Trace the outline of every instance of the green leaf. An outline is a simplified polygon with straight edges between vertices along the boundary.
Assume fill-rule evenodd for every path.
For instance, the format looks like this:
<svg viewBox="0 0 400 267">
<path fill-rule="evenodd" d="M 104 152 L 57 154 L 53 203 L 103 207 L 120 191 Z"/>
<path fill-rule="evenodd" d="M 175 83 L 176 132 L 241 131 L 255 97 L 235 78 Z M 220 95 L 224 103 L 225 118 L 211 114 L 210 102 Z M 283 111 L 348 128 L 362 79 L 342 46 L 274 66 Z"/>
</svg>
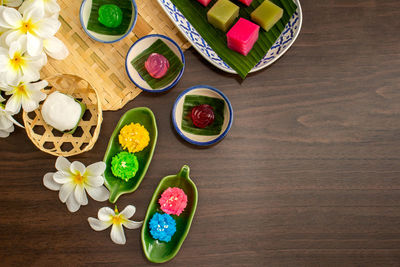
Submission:
<svg viewBox="0 0 400 267">
<path fill-rule="evenodd" d="M 156 89 L 164 87 L 171 83 L 178 75 L 183 68 L 183 64 L 173 51 L 160 39 L 158 39 L 148 48 L 130 62 L 139 74 L 149 85 L 152 89 Z M 159 79 L 156 79 L 151 76 L 150 75 L 145 68 L 145 62 L 151 53 L 157 53 L 162 55 L 168 60 L 170 65 L 165 76 Z"/>
<path fill-rule="evenodd" d="M 244 56 L 228 48 L 226 37 L 226 33 L 212 26 L 207 20 L 207 11 L 213 6 L 217 0 L 212 0 L 207 7 L 202 6 L 198 1 L 194 0 L 170 0 L 181 12 L 191 24 L 217 54 L 244 79 L 250 71 L 266 54 L 278 38 L 282 32 L 297 8 L 296 4 L 291 0 L 270 0 L 285 10 L 280 21 L 267 32 L 260 27 L 259 38 L 248 55 Z M 250 15 L 264 0 L 253 0 L 252 4 L 248 7 L 238 2 L 239 1 L 231 0 L 240 7 L 239 17 L 251 20 Z"/>
<path fill-rule="evenodd" d="M 225 104 L 223 100 L 218 98 L 214 98 L 206 96 L 194 95 L 186 95 L 184 101 L 183 107 L 181 129 L 187 132 L 198 135 L 204 135 L 208 136 L 213 135 L 218 135 L 221 131 L 224 120 L 224 114 Z M 204 128 L 199 128 L 194 125 L 191 118 L 191 112 L 192 108 L 202 104 L 206 104 L 210 105 L 213 109 L 214 115 L 214 122 L 210 125 Z"/>
<path fill-rule="evenodd" d="M 92 7 L 87 26 L 88 30 L 101 34 L 108 35 L 122 35 L 126 33 L 129 28 L 131 22 L 132 14 L 132 2 L 129 0 L 92 0 Z M 122 18 L 122 22 L 118 27 L 114 28 L 108 28 L 98 21 L 99 15 L 99 10 L 101 6 L 107 4 L 113 4 L 119 7 L 123 13 Z"/>
<path fill-rule="evenodd" d="M 189 174 L 190 168 L 185 164 L 177 175 L 172 175 L 164 177 L 160 182 L 155 191 L 149 204 L 143 224 L 141 235 L 141 239 L 144 253 L 148 260 L 155 263 L 162 263 L 173 259 L 180 249 L 190 229 L 193 218 L 196 210 L 198 199 L 198 193 L 197 188 L 193 181 L 190 179 Z M 179 216 L 171 215 L 176 220 L 176 232 L 172 237 L 170 242 L 167 243 L 153 239 L 150 233 L 149 226 L 149 221 L 156 211 L 162 213 L 162 212 L 159 208 L 158 200 L 161 196 L 161 194 L 169 187 L 177 187 L 183 190 L 187 196 L 188 200 L 186 208 L 184 210 Z"/>
<path fill-rule="evenodd" d="M 158 135 L 157 127 L 154 115 L 152 111 L 145 107 L 138 107 L 140 108 L 135 108 L 128 111 L 123 115 L 116 126 L 112 135 L 110 138 L 107 149 L 105 153 L 103 161 L 106 163 L 106 169 L 104 173 L 105 183 L 110 192 L 110 196 L 109 200 L 112 204 L 116 202 L 120 195 L 133 192 L 138 188 L 146 173 L 152 159 Z M 126 182 L 119 178 L 114 176 L 111 169 L 111 162 L 113 157 L 120 152 L 124 151 L 119 142 L 118 137 L 121 129 L 132 122 L 139 123 L 145 127 L 149 133 L 150 139 L 149 145 L 141 151 L 136 153 L 135 154 L 139 163 L 139 168 L 134 177 L 127 182 Z"/>
</svg>

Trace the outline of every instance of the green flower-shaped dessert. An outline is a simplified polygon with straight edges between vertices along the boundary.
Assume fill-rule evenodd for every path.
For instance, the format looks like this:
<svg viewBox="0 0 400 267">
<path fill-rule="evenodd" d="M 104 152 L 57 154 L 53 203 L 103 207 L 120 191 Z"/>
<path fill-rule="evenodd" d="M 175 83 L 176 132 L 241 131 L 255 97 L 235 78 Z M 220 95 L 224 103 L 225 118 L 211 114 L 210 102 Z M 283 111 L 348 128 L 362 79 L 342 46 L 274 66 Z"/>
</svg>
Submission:
<svg viewBox="0 0 400 267">
<path fill-rule="evenodd" d="M 109 28 L 115 28 L 122 24 L 122 18 L 123 14 L 121 9 L 116 5 L 112 4 L 107 4 L 101 6 L 98 11 L 99 14 L 98 21 L 105 26 Z"/>
<path fill-rule="evenodd" d="M 139 164 L 136 156 L 135 155 L 128 152 L 121 152 L 112 158 L 111 165 L 111 170 L 112 172 L 115 176 L 120 178 L 125 181 L 129 181 L 129 179 L 133 178 L 135 175 L 139 167 Z"/>
</svg>

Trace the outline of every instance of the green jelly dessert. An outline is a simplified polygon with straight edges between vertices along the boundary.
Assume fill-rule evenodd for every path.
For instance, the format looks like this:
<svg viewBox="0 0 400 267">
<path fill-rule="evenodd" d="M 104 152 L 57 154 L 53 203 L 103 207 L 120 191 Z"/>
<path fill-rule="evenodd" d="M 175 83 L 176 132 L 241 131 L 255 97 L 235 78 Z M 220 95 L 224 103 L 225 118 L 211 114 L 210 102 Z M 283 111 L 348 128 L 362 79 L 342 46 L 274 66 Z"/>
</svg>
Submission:
<svg viewBox="0 0 400 267">
<path fill-rule="evenodd" d="M 102 5 L 98 11 L 99 14 L 98 21 L 105 26 L 111 28 L 115 28 L 119 26 L 122 22 L 122 15 L 123 15 L 122 11 L 117 5 L 111 4 L 105 4 L 107 5 Z"/>
<path fill-rule="evenodd" d="M 213 25 L 215 27 L 225 32 L 226 32 L 233 23 L 238 16 L 239 14 L 239 7 L 228 0 L 218 0 L 213 6 L 207 13 L 207 18 L 209 23 Z"/>
<path fill-rule="evenodd" d="M 135 176 L 135 175 L 139 168 L 139 164 L 137 158 L 134 154 L 127 152 L 121 152 L 112 158 L 111 165 L 111 170 L 114 175 L 115 176 L 127 182 L 128 181 Z"/>
<path fill-rule="evenodd" d="M 283 14 L 283 9 L 268 0 L 266 0 L 256 8 L 251 14 L 251 19 L 267 31 L 268 31 L 282 18 Z"/>
<path fill-rule="evenodd" d="M 184 131 L 192 134 L 208 136 L 220 134 L 224 120 L 225 103 L 222 99 L 211 97 L 199 95 L 186 95 L 184 100 L 183 107 L 181 127 Z M 201 106 L 205 105 L 211 106 L 213 113 L 214 117 L 212 122 L 205 127 L 201 128 L 195 125 L 196 121 L 193 121 L 192 110 Z"/>
<path fill-rule="evenodd" d="M 183 64 L 181 60 L 169 47 L 169 46 L 160 39 L 157 39 L 154 43 L 142 52 L 131 61 L 132 65 L 139 74 L 144 81 L 153 89 L 157 89 L 162 88 L 168 85 L 175 80 L 183 68 Z M 160 78 L 153 78 L 150 74 L 146 69 L 145 64 L 150 55 L 154 53 L 159 54 L 163 56 L 167 59 L 169 63 L 169 67 L 166 73 Z"/>
<path fill-rule="evenodd" d="M 108 35 L 113 36 L 117 36 L 125 34 L 129 29 L 134 12 L 131 0 L 92 0 L 92 4 L 89 18 L 87 24 L 87 30 L 100 34 Z"/>
</svg>

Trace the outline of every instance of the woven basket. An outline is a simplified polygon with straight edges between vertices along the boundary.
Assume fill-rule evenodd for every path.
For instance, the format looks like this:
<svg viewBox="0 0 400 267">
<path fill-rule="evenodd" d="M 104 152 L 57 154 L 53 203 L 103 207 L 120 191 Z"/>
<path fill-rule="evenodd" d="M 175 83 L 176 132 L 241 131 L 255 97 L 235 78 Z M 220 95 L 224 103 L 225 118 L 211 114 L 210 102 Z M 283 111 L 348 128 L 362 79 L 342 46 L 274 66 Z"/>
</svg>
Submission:
<svg viewBox="0 0 400 267">
<path fill-rule="evenodd" d="M 62 26 L 56 36 L 64 42 L 70 51 L 70 55 L 64 60 L 60 61 L 54 60 L 49 58 L 48 64 L 42 69 L 41 77 L 47 77 L 52 76 L 58 73 L 68 73 L 78 75 L 85 78 L 98 92 L 102 105 L 103 110 L 117 110 L 121 108 L 128 102 L 136 97 L 142 91 L 129 80 L 125 70 L 125 57 L 130 47 L 137 39 L 146 35 L 156 33 L 166 35 L 173 39 L 184 49 L 188 48 L 190 45 L 187 41 L 179 32 L 159 5 L 156 0 L 136 0 L 138 11 L 138 15 L 137 22 L 133 31 L 121 41 L 111 44 L 105 44 L 92 40 L 84 31 L 81 26 L 79 16 L 80 5 L 82 1 L 74 0 L 57 0 L 61 8 L 60 19 Z"/>
<path fill-rule="evenodd" d="M 42 105 L 34 111 L 29 113 L 24 112 L 23 117 L 25 128 L 28 136 L 31 140 L 41 151 L 57 156 L 62 156 L 66 157 L 76 155 L 91 150 L 98 138 L 100 131 L 102 120 L 102 110 L 99 97 L 96 90 L 85 80 L 77 76 L 73 75 L 63 74 L 44 79 L 49 82 L 49 87 L 43 90 L 47 95 L 57 90 L 58 91 L 70 95 L 79 100 L 86 105 L 87 109 L 74 134 L 62 133 L 45 123 L 40 112 Z"/>
</svg>

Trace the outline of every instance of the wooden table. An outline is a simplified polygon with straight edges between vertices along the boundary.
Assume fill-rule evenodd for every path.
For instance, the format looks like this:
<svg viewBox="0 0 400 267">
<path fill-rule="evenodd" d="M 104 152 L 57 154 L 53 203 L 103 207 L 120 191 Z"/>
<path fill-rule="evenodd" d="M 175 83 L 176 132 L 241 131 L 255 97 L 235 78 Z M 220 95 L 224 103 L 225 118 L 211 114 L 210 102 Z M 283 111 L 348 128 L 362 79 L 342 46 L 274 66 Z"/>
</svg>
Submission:
<svg viewBox="0 0 400 267">
<path fill-rule="evenodd" d="M 302 0 L 305 20 L 300 37 L 286 55 L 270 68 L 250 76 L 244 81 L 216 70 L 192 49 L 186 52 L 187 66 L 184 77 L 176 88 L 167 93 L 159 95 L 143 93 L 119 112 L 105 112 L 101 135 L 93 151 L 71 158 L 87 165 L 102 159 L 108 140 L 119 117 L 131 107 L 149 106 L 157 117 L 159 132 L 158 146 L 148 172 L 139 189 L 134 193 L 121 197 L 118 203 L 120 209 L 131 203 L 137 207 L 136 220 L 143 219 L 152 194 L 161 177 L 177 173 L 183 164 L 190 164 L 191 176 L 199 189 L 199 205 L 189 235 L 176 258 L 164 266 L 289 266 L 400 265 L 400 33 L 400 2 L 396 0 L 315 1 Z M 86 221 L 89 216 L 96 216 L 99 207 L 112 206 L 107 202 L 100 203 L 90 199 L 89 204 L 72 215 L 58 199 L 57 193 L 46 189 L 42 183 L 43 174 L 54 170 L 55 157 L 42 153 L 34 147 L 20 128 L 7 139 L 0 141 L 0 266 L 67 266 L 90 265 L 139 266 L 150 265 L 142 253 L 139 230 L 126 230 L 127 244 L 121 247 L 111 242 L 108 231 L 93 232 Z M 231 100 L 234 111 L 234 124 L 227 137 L 215 146 L 203 150 L 190 145 L 177 136 L 171 124 L 170 113 L 174 100 L 186 87 L 205 83 L 222 90 Z"/>
</svg>

